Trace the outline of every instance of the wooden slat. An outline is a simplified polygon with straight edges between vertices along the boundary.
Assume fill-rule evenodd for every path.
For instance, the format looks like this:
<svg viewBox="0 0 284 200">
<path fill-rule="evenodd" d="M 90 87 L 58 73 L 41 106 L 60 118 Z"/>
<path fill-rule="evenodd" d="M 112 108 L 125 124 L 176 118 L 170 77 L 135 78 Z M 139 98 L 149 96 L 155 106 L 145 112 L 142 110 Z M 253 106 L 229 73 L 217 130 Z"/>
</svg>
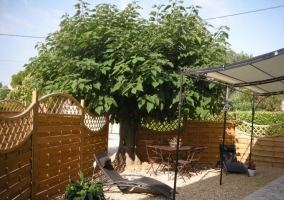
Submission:
<svg viewBox="0 0 284 200">
<path fill-rule="evenodd" d="M 90 153 L 96 152 L 100 149 L 108 149 L 108 144 L 105 142 L 101 143 L 99 143 L 92 145 L 84 147 L 83 148 L 83 153 L 84 155 Z"/>
<path fill-rule="evenodd" d="M 70 176 L 71 177 L 77 177 L 79 170 L 78 168 L 73 168 L 71 169 L 63 172 L 56 176 L 53 176 L 46 179 L 37 183 L 37 189 L 36 187 L 37 193 L 40 193 L 50 188 L 55 187 L 57 186 L 55 185 L 60 185 L 60 182 L 61 184 L 63 180 L 66 184 L 68 180 Z M 64 189 L 64 188 L 60 188 L 62 192 Z M 66 188 L 67 184 L 65 186 Z"/>
<path fill-rule="evenodd" d="M 31 165 L 27 165 L 6 175 L 1 177 L 0 182 L 0 191 L 1 191 L 8 187 L 8 188 L 26 178 L 30 178 L 31 172 Z"/>
<path fill-rule="evenodd" d="M 57 146 L 49 148 L 38 149 L 38 154 L 37 159 L 39 160 L 48 158 L 59 155 L 70 152 L 75 151 L 77 151 L 80 147 L 78 141 L 77 143 L 73 143 L 65 145 Z"/>
<path fill-rule="evenodd" d="M 77 115 L 69 115 L 53 114 L 39 114 L 39 120 L 37 121 L 42 122 L 71 122 L 80 123 L 81 121 L 81 116 Z"/>
<path fill-rule="evenodd" d="M 80 142 L 80 138 L 79 135 L 62 135 L 64 136 L 60 135 L 59 136 L 47 137 L 39 137 L 38 140 L 38 145 L 40 149 L 45 148 L 49 148 L 61 145 L 72 144 L 72 143 L 76 143 Z"/>
<path fill-rule="evenodd" d="M 77 174 L 79 170 L 79 160 L 73 160 L 71 161 L 57 166 L 53 166 L 47 169 L 39 171 L 38 172 L 36 176 L 37 178 L 37 183 L 38 183 L 51 178 L 60 174 L 64 172 L 66 172 L 70 171 L 74 169 L 77 169 Z"/>
<path fill-rule="evenodd" d="M 22 194 L 21 193 L 21 192 L 26 190 L 30 191 L 31 181 L 31 177 L 30 177 L 23 179 L 24 180 L 18 182 L 10 188 L 1 192 L 0 190 L 0 192 L 1 198 L 6 199 L 13 199 Z"/>
<path fill-rule="evenodd" d="M 6 174 L 8 174 L 22 167 L 30 164 L 31 162 L 31 153 L 29 152 L 23 154 L 15 156 L 10 159 L 5 160 L 0 163 L 0 177 L 1 177 Z"/>
<path fill-rule="evenodd" d="M 80 130 L 80 127 L 82 126 L 78 125 L 71 125 L 63 126 L 58 125 L 54 126 L 40 126 L 38 129 L 39 132 L 58 132 L 63 131 Z M 76 132 L 73 134 L 77 133 L 79 132 Z"/>
</svg>

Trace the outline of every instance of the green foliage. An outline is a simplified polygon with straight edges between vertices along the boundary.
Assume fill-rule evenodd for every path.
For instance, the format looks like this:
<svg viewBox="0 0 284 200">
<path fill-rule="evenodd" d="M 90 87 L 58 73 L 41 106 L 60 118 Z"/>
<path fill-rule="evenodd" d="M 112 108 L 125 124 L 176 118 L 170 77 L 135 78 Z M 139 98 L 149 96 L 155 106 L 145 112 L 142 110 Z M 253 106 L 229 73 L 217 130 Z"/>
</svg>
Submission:
<svg viewBox="0 0 284 200">
<path fill-rule="evenodd" d="M 4 100 L 7 96 L 10 91 L 10 90 L 7 86 L 3 86 L 2 88 L 2 84 L 0 81 L 0 100 Z"/>
<path fill-rule="evenodd" d="M 70 179 L 70 186 L 69 186 L 65 188 L 66 192 L 65 197 L 64 199 L 71 200 L 105 200 L 105 197 L 103 192 L 102 183 L 100 182 L 95 183 L 87 182 L 86 182 L 83 174 L 82 171 L 79 171 L 79 176 L 80 180 L 78 184 Z"/>
<path fill-rule="evenodd" d="M 21 85 L 16 85 L 16 87 L 12 89 L 8 95 L 7 94 L 7 99 L 12 99 L 17 100 L 22 102 L 26 102 L 28 106 L 31 102 L 33 88 L 31 87 L 31 83 L 32 79 L 31 79 L 30 75 L 27 75 L 24 79 Z"/>
<path fill-rule="evenodd" d="M 254 124 L 263 125 L 270 125 L 282 123 L 284 118 L 284 112 L 270 112 L 260 111 L 256 111 L 255 114 L 254 120 Z M 234 111 L 235 114 L 236 112 L 236 117 L 238 120 L 242 120 L 251 123 L 252 119 L 252 112 L 250 111 Z"/>
<path fill-rule="evenodd" d="M 276 111 L 281 111 L 282 100 L 284 100 L 284 95 L 277 95 L 265 97 L 261 96 L 258 96 L 253 98 L 253 92 L 245 89 L 240 89 L 237 91 L 232 91 L 230 96 L 229 99 L 230 111 L 251 111 L 252 109 L 252 103 L 253 99 L 255 103 L 255 107 L 257 111 L 269 111 L 273 112 Z"/>
<path fill-rule="evenodd" d="M 15 87 L 23 85 L 23 82 L 25 78 L 28 74 L 27 70 L 23 71 L 20 71 L 16 74 L 12 75 L 12 80 L 10 84 L 12 88 L 16 88 Z"/>
<path fill-rule="evenodd" d="M 238 90 L 234 91 L 230 91 L 229 102 L 229 109 L 231 112 L 236 111 L 251 111 L 252 109 L 252 105 L 251 101 L 252 96 L 250 95 L 254 94 L 250 91 L 243 89 L 239 88 Z"/>
<path fill-rule="evenodd" d="M 258 110 L 266 111 L 270 111 L 272 112 L 276 111 L 281 111 L 282 100 L 284 100 L 284 95 L 272 95 L 274 96 L 262 97 L 258 97 L 258 101 L 260 102 L 257 107 Z"/>
<path fill-rule="evenodd" d="M 225 64 L 229 64 L 244 60 L 254 57 L 253 56 L 251 53 L 250 55 L 246 53 L 242 52 L 241 53 L 237 53 L 231 49 L 228 49 L 226 52 L 226 60 Z"/>
<path fill-rule="evenodd" d="M 48 94 L 52 92 L 63 92 L 71 95 L 78 99 L 85 99 L 85 103 L 91 111 L 100 114 L 104 112 L 109 112 L 114 120 L 118 122 L 122 119 L 134 121 L 139 124 L 141 119 L 148 116 L 164 120 L 176 118 L 179 98 L 179 80 L 181 68 L 188 69 L 204 68 L 223 64 L 227 43 L 226 27 L 219 27 L 213 34 L 207 29 L 213 27 L 198 16 L 198 7 L 191 6 L 185 7 L 178 1 L 174 1 L 169 5 L 153 5 L 154 10 L 150 14 L 149 19 L 142 18 L 139 13 L 141 7 L 135 2 L 128 4 L 126 8 L 120 11 L 115 5 L 107 4 L 99 4 L 93 9 L 89 9 L 87 3 L 80 1 L 76 6 L 77 11 L 75 15 L 71 17 L 67 14 L 63 16 L 59 31 L 49 34 L 45 42 L 37 45 L 39 56 L 32 59 L 26 68 L 32 73 L 34 87 L 38 89 L 41 94 Z M 205 83 L 197 82 L 191 85 L 191 80 L 184 80 L 184 86 L 190 85 L 185 101 L 185 113 L 194 116 L 203 116 L 219 110 L 220 88 Z"/>
</svg>

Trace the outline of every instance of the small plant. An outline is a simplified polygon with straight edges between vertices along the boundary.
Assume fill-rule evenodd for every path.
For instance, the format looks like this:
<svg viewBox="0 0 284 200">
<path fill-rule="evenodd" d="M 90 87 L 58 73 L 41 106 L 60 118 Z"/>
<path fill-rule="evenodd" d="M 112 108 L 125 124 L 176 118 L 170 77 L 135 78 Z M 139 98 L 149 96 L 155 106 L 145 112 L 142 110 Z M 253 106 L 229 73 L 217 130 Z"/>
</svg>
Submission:
<svg viewBox="0 0 284 200">
<path fill-rule="evenodd" d="M 253 160 L 249 160 L 248 165 L 248 169 L 255 170 L 256 168 L 256 166 Z"/>
<path fill-rule="evenodd" d="M 95 183 L 93 182 L 85 181 L 84 175 L 83 175 L 82 171 L 79 171 L 80 182 L 78 183 L 74 182 L 73 180 L 69 179 L 71 185 L 65 188 L 66 191 L 64 199 L 71 200 L 105 200 L 105 197 L 103 192 L 102 183 L 100 182 Z"/>
<path fill-rule="evenodd" d="M 168 139 L 168 142 L 175 143 L 177 143 L 177 137 L 179 136 L 175 136 L 171 139 Z M 182 140 L 180 137 L 179 139 L 180 143 Z"/>
</svg>

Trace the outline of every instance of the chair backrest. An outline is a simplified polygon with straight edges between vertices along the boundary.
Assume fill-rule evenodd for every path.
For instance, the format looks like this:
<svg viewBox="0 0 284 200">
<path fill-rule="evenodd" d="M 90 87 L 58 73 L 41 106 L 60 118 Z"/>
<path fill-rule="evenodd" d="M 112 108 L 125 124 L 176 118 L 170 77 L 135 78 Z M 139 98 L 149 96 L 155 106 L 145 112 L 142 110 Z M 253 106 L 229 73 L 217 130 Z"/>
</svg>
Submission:
<svg viewBox="0 0 284 200">
<path fill-rule="evenodd" d="M 228 162 L 237 162 L 236 149 L 235 145 L 224 145 L 224 149 L 223 150 L 223 145 L 221 144 L 219 144 L 220 158 L 221 160 L 223 157 L 223 161 Z"/>
<path fill-rule="evenodd" d="M 199 160 L 205 148 L 206 147 L 195 147 L 193 154 L 194 154 L 193 157 L 194 162 L 197 163 Z"/>
<path fill-rule="evenodd" d="M 149 147 L 148 145 L 160 144 L 158 143 L 161 143 L 157 140 L 144 140 L 145 144 L 146 151 L 147 155 L 148 160 L 149 159 L 157 154 L 157 151 L 156 153 L 155 149 Z"/>
<path fill-rule="evenodd" d="M 124 179 L 113 167 L 111 164 L 110 160 L 111 159 L 102 152 L 95 154 L 94 155 L 94 156 L 98 165 L 100 166 L 100 168 L 104 174 L 108 177 L 109 180 L 114 181 L 123 181 Z"/>
<path fill-rule="evenodd" d="M 197 147 L 192 146 L 194 147 L 190 147 L 192 148 L 188 151 L 187 152 L 187 156 L 186 161 L 192 162 L 191 161 L 194 157 L 195 148 Z"/>
</svg>

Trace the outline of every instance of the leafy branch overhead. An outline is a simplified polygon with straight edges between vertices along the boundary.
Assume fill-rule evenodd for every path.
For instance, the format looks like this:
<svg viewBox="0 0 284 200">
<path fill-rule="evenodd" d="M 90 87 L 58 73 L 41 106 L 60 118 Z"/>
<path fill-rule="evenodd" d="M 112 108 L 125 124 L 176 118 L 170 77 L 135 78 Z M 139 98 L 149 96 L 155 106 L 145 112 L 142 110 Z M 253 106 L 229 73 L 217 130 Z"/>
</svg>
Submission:
<svg viewBox="0 0 284 200">
<path fill-rule="evenodd" d="M 185 7 L 180 1 L 173 1 L 166 5 L 154 5 L 147 19 L 142 17 L 139 12 L 141 8 L 136 1 L 128 4 L 124 10 L 119 10 L 116 5 L 106 4 L 99 4 L 94 9 L 88 8 L 88 3 L 81 1 L 75 5 L 77 13 L 71 17 L 67 14 L 62 17 L 59 30 L 48 35 L 46 42 L 36 45 L 39 55 L 31 60 L 27 67 L 33 78 L 34 87 L 38 88 L 42 93 L 61 92 L 69 93 L 79 99 L 85 99 L 86 104 L 90 110 L 97 113 L 110 112 L 113 118 L 118 121 L 124 118 L 139 121 L 144 117 L 149 116 L 164 119 L 171 119 L 176 117 L 179 96 L 179 76 L 181 68 L 188 69 L 204 68 L 223 64 L 227 43 L 227 27 L 221 27 L 212 33 L 208 29 L 213 27 L 198 16 L 198 6 Z M 206 113 L 216 111 L 220 90 L 215 86 L 209 86 L 209 83 L 202 83 L 197 81 L 190 87 L 185 100 L 185 112 L 192 115 L 206 115 Z M 185 80 L 183 84 L 188 85 L 191 80 Z"/>
</svg>

